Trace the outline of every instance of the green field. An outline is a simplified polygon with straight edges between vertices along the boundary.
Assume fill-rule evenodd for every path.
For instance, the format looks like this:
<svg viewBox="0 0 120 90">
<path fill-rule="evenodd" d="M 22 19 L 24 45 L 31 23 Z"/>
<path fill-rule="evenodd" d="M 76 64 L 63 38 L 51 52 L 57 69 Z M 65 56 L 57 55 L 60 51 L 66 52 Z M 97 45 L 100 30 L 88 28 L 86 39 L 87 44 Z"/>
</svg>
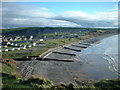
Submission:
<svg viewBox="0 0 120 90">
<path fill-rule="evenodd" d="M 2 57 L 4 58 L 8 57 L 6 58 L 16 58 L 14 57 L 19 58 L 20 58 L 28 56 L 38 56 L 45 52 L 46 51 L 52 48 L 53 48 L 65 45 L 66 44 L 70 44 L 71 43 L 80 41 L 80 39 L 74 38 L 70 39 L 72 40 L 66 39 L 52 39 L 42 42 L 43 43 L 47 44 L 45 45 L 47 46 L 40 47 L 36 46 L 38 47 L 32 47 L 33 50 L 30 54 L 29 49 L 30 48 L 28 48 L 24 50 L 19 50 L 4 52 L 2 52 Z M 26 43 L 23 44 L 26 45 Z"/>
</svg>

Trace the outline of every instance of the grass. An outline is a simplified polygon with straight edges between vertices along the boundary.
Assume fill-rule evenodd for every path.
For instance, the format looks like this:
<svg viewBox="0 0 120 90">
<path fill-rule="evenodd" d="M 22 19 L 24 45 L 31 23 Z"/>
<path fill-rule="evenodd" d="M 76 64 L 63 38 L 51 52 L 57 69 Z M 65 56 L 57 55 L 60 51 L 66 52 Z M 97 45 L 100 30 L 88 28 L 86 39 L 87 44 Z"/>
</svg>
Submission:
<svg viewBox="0 0 120 90">
<path fill-rule="evenodd" d="M 19 53 L 26 50 L 16 50 L 14 51 L 2 52 L 2 57 L 5 58 L 7 57 L 8 58 L 21 57 L 25 56 L 26 55 L 28 54 L 26 53 Z M 27 48 L 27 50 L 28 50 L 28 49 Z"/>
<path fill-rule="evenodd" d="M 41 78 L 36 76 L 32 76 L 28 79 L 26 80 L 21 76 L 20 78 L 18 73 L 14 74 L 12 73 L 16 72 L 16 68 L 15 65 L 12 64 L 11 66 L 7 64 L 3 63 L 0 63 L 0 67 L 1 65 L 2 67 L 3 68 L 1 73 L 2 75 L 2 88 L 12 88 L 10 89 L 14 88 L 18 89 L 16 88 L 48 88 L 52 87 L 53 84 L 52 81 L 48 80 L 49 79 Z"/>
<path fill-rule="evenodd" d="M 11 74 L 12 71 L 13 73 L 16 69 L 16 65 L 9 65 L 5 63 L 0 63 L 0 65 L 2 68 L 1 72 L 2 70 L 2 72 L 7 74 Z"/>
<path fill-rule="evenodd" d="M 71 38 L 71 40 L 67 39 L 69 38 L 65 38 L 63 39 L 52 39 L 45 42 L 47 45 L 55 45 L 53 46 L 57 45 L 58 46 L 68 44 L 79 41 L 81 40 L 76 38 Z"/>
<path fill-rule="evenodd" d="M 106 89 L 109 90 L 119 89 L 120 87 L 120 79 L 112 80 L 102 80 L 96 83 L 88 85 L 84 85 L 84 86 L 77 85 L 73 83 L 65 84 L 66 83 L 61 83 L 57 85 L 54 85 L 52 81 L 41 77 L 36 76 L 32 76 L 29 78 L 27 80 L 22 77 L 21 78 L 17 76 L 19 75 L 17 74 L 11 74 L 16 71 L 16 67 L 12 64 L 12 67 L 7 64 L 1 63 L 0 62 L 0 66 L 2 65 L 3 68 L 1 74 L 2 72 L 2 88 L 5 89 L 21 89 L 19 88 L 23 89 L 22 88 L 30 89 L 34 90 L 32 89 L 48 89 L 48 88 L 52 90 L 58 90 L 62 89 L 67 90 L 84 89 L 86 90 L 87 89 L 91 90 L 95 89 L 102 90 Z"/>
<path fill-rule="evenodd" d="M 110 89 L 115 88 L 120 88 L 120 79 L 116 79 L 118 80 L 101 80 L 100 82 L 93 84 L 96 88 L 104 89 L 105 88 L 112 88 Z"/>
<path fill-rule="evenodd" d="M 40 47 L 32 47 L 32 49 L 35 49 L 36 48 L 35 52 L 34 50 L 30 53 L 28 50 L 30 49 L 28 48 L 24 50 L 19 50 L 4 52 L 2 52 L 2 57 L 4 58 L 8 57 L 6 58 L 20 58 L 28 56 L 38 56 L 45 52 L 46 51 L 52 48 L 53 48 L 65 45 L 65 44 L 69 44 L 75 42 L 80 41 L 80 39 L 74 38 L 70 39 L 72 40 L 66 39 L 51 39 L 43 42 L 47 45 L 46 46 Z"/>
</svg>

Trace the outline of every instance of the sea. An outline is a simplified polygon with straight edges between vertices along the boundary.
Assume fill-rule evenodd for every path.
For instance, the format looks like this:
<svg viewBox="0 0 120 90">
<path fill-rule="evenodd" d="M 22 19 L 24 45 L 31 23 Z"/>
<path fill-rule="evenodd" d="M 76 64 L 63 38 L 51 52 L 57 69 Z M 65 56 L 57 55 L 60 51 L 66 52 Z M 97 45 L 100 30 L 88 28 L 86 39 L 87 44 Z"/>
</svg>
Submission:
<svg viewBox="0 0 120 90">
<path fill-rule="evenodd" d="M 79 60 L 83 60 L 81 61 L 87 64 L 84 64 L 82 68 L 79 69 L 85 72 L 83 73 L 87 73 L 86 74 L 91 76 L 93 78 L 98 80 L 101 79 L 107 79 L 105 78 L 111 79 L 118 78 L 119 73 L 117 72 L 119 72 L 118 67 L 118 47 L 119 49 L 118 45 L 119 41 L 118 43 L 118 35 L 115 35 L 108 37 L 102 40 L 86 49 L 82 50 L 82 52 L 78 53 L 77 53 Z"/>
</svg>

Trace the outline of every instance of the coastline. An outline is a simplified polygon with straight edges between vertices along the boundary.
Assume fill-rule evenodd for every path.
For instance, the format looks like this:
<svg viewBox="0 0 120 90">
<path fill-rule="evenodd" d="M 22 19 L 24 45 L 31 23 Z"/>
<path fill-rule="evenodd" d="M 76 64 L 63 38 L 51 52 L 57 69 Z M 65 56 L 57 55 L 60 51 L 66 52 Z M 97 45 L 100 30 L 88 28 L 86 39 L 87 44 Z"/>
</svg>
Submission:
<svg viewBox="0 0 120 90">
<path fill-rule="evenodd" d="M 106 34 L 98 36 L 97 36 L 83 40 L 82 40 L 78 42 L 79 41 L 68 44 L 66 44 L 62 46 L 54 48 L 52 48 L 45 52 L 40 55 L 39 57 L 43 57 L 47 54 L 51 53 L 52 51 L 56 51 L 63 48 L 64 46 L 68 46 L 74 44 L 82 42 L 82 43 L 86 43 L 95 44 L 99 43 L 100 40 L 101 42 L 101 40 L 111 36 L 116 35 L 116 33 L 109 33 L 111 34 Z"/>
<path fill-rule="evenodd" d="M 25 72 L 30 71 L 26 69 L 27 70 L 23 70 L 24 67 L 22 66 L 30 67 L 34 68 L 33 69 L 30 74 L 29 76 L 32 75 L 34 75 L 50 79 L 51 80 L 56 84 L 60 83 L 61 82 L 67 83 L 71 82 L 79 84 L 83 84 L 81 83 L 85 82 L 87 83 L 88 81 L 93 82 L 95 82 L 95 80 L 93 80 L 90 78 L 88 77 L 90 76 L 85 76 L 85 74 L 81 71 L 77 71 L 77 68 L 81 66 L 83 64 L 79 61 L 66 63 L 66 62 L 50 61 L 41 61 L 35 60 L 37 61 L 26 61 L 22 64 L 20 65 L 19 69 L 24 71 Z M 92 43 L 90 44 L 97 43 L 101 40 L 107 37 L 114 35 L 115 34 L 106 34 L 108 35 L 99 36 L 84 40 L 83 42 Z M 25 74 L 24 72 L 23 74 Z"/>
</svg>

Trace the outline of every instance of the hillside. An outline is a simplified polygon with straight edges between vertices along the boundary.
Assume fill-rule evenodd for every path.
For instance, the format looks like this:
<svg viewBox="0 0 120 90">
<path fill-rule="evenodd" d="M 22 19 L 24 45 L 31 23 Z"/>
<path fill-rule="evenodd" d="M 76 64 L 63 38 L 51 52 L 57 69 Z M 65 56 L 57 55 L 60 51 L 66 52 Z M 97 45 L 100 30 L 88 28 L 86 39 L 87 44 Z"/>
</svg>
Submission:
<svg viewBox="0 0 120 90">
<path fill-rule="evenodd" d="M 80 28 L 66 27 L 26 27 L 22 28 L 18 28 L 4 29 L 2 30 L 2 34 L 5 35 L 19 35 L 17 34 L 22 35 L 35 35 L 39 34 L 52 33 L 56 33 L 54 32 L 58 33 L 62 33 L 60 32 L 64 33 L 68 32 L 73 33 L 84 32 L 89 31 L 104 30 L 108 30 L 108 29 L 93 28 Z M 114 29 L 109 29 L 109 30 L 113 30 Z"/>
</svg>

